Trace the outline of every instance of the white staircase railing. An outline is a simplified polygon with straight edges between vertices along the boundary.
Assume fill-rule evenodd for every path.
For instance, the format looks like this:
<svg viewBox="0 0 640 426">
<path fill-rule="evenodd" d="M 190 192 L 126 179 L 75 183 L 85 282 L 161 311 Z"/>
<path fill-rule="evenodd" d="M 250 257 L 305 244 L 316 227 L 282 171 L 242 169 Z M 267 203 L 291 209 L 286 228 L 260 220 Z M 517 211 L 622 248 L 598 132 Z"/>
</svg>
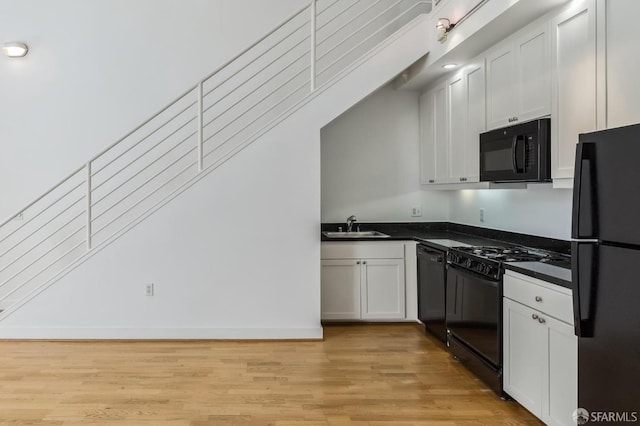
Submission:
<svg viewBox="0 0 640 426">
<path fill-rule="evenodd" d="M 343 70 L 418 15 L 429 11 L 431 1 L 399 0 L 314 0 L 204 79 L 186 91 L 164 108 L 115 143 L 96 155 L 30 204 L 0 224 L 0 306 L 7 315 L 77 264 L 82 258 L 119 236 L 185 188 L 203 172 L 217 167 L 261 135 L 276 121 L 323 85 L 327 85 Z"/>
</svg>

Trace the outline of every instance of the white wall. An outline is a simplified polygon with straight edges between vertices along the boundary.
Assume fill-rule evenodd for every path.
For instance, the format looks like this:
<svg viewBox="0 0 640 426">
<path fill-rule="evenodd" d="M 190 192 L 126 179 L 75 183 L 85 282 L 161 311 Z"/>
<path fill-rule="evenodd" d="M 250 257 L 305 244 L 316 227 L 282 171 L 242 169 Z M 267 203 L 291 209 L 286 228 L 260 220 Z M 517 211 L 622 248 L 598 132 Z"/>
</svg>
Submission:
<svg viewBox="0 0 640 426">
<path fill-rule="evenodd" d="M 316 338 L 322 335 L 320 318 L 320 129 L 425 54 L 428 26 L 423 18 L 390 39 L 379 53 L 366 57 L 360 65 L 338 82 L 323 91 L 285 120 L 227 162 L 31 300 L 28 304 L 4 317 L 0 325 L 0 338 Z M 145 296 L 145 283 L 156 283 L 156 296 Z"/>
<path fill-rule="evenodd" d="M 417 159 L 419 139 L 418 91 L 396 91 L 389 85 L 382 88 L 324 127 L 321 132 L 322 168 L 322 207 L 321 216 L 323 222 L 341 222 L 354 213 L 360 221 L 429 221 L 446 220 L 448 216 L 448 195 L 441 192 L 421 192 L 419 181 L 419 165 Z M 411 217 L 411 210 L 415 205 L 422 208 L 422 217 Z"/>
<path fill-rule="evenodd" d="M 2 145 L 0 160 L 0 221 L 14 213 L 95 154 L 118 139 L 185 90 L 250 44 L 304 4 L 306 0 L 247 0 L 239 1 L 217 0 L 190 0 L 186 2 L 167 0 L 93 0 L 26 0 L 15 2 L 4 2 L 0 16 L 0 43 L 17 40 L 27 42 L 30 54 L 20 59 L 10 59 L 0 54 L 0 141 Z"/>
<path fill-rule="evenodd" d="M 522 189 L 502 190 L 503 189 L 451 191 L 450 196 L 450 222 L 508 231 L 568 240 L 570 235 L 572 200 L 572 191 L 565 189 L 553 189 L 548 185 L 531 184 L 526 190 Z M 479 208 L 484 208 L 484 222 L 479 222 Z"/>
<path fill-rule="evenodd" d="M 175 199 L 0 323 L 0 335 L 7 337 L 64 338 L 271 338 L 322 337 L 319 312 L 320 297 L 319 270 L 319 134 L 299 133 L 294 130 L 291 137 L 282 137 L 281 133 L 257 142 Z M 155 295 L 151 297 L 145 295 L 145 283 L 154 283 Z M 297 158 L 295 162 L 281 161 L 284 154 Z M 284 229 L 298 232 L 280 232 Z"/>
</svg>

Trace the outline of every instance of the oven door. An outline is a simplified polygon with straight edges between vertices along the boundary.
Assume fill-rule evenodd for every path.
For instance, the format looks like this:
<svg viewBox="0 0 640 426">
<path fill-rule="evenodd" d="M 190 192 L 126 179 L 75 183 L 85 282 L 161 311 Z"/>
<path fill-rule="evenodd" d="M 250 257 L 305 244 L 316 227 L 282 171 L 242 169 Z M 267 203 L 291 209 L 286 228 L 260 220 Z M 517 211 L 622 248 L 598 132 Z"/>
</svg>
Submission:
<svg viewBox="0 0 640 426">
<path fill-rule="evenodd" d="M 449 265 L 447 276 L 446 301 L 446 322 L 448 331 L 455 337 L 487 361 L 495 366 L 501 366 L 501 296 L 500 281 L 491 280 L 473 272 Z"/>
</svg>

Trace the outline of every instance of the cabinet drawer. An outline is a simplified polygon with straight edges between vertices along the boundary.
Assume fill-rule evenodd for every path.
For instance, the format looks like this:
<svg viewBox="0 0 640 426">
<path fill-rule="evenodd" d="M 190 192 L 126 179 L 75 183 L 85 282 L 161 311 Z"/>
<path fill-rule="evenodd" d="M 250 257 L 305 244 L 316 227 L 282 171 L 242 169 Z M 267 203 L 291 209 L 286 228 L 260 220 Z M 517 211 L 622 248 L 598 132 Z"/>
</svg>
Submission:
<svg viewBox="0 0 640 426">
<path fill-rule="evenodd" d="M 404 259 L 405 255 L 405 245 L 401 242 L 323 242 L 321 245 L 321 259 L 360 259 L 364 258 L 371 259 Z"/>
<path fill-rule="evenodd" d="M 530 277 L 509 271 L 504 276 L 504 296 L 546 314 L 572 325 L 573 323 L 573 312 L 571 291 L 555 285 Z"/>
</svg>

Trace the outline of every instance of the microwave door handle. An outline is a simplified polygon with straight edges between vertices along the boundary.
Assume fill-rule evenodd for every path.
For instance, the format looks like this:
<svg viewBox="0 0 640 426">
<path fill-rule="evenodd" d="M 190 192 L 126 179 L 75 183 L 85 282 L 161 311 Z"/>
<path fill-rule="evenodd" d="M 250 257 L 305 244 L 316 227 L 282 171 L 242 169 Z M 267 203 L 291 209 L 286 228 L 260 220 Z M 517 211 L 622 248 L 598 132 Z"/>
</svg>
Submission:
<svg viewBox="0 0 640 426">
<path fill-rule="evenodd" d="M 525 168 L 519 168 L 518 155 L 518 143 L 522 138 L 522 141 L 526 143 L 526 136 L 522 135 L 515 135 L 512 140 L 512 163 L 513 173 L 517 174 L 526 172 Z M 526 158 L 524 158 L 523 161 L 526 166 Z"/>
<path fill-rule="evenodd" d="M 512 140 L 512 147 L 511 151 L 512 155 L 512 168 L 514 173 L 516 174 L 518 173 L 517 156 L 516 154 L 518 137 L 519 136 L 515 135 Z"/>
</svg>

